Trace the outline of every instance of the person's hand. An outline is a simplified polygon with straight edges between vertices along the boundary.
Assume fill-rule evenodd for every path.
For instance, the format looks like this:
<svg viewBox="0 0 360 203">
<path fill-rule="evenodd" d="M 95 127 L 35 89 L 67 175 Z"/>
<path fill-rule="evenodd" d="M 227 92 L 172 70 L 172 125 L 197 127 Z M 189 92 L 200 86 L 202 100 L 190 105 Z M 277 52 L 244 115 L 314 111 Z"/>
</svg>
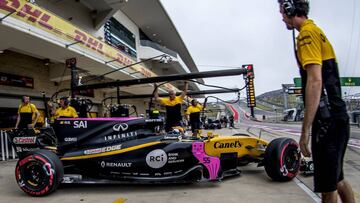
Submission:
<svg viewBox="0 0 360 203">
<path fill-rule="evenodd" d="M 310 157 L 311 155 L 311 153 L 308 146 L 309 142 L 309 133 L 307 132 L 302 132 L 301 135 L 299 142 L 301 153 L 302 153 L 304 157 Z"/>
<path fill-rule="evenodd" d="M 50 101 L 47 102 L 48 107 L 52 108 L 53 107 L 53 103 Z"/>
<path fill-rule="evenodd" d="M 28 128 L 30 129 L 34 128 L 35 124 L 28 124 Z"/>
</svg>

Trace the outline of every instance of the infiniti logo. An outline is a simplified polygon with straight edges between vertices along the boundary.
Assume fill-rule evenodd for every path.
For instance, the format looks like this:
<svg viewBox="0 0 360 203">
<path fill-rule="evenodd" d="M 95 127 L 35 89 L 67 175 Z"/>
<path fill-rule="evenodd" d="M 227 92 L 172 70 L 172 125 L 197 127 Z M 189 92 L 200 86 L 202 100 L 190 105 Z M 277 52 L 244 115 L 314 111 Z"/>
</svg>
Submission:
<svg viewBox="0 0 360 203">
<path fill-rule="evenodd" d="M 128 124 L 124 123 L 118 123 L 120 124 L 116 124 L 113 126 L 113 130 L 118 132 L 121 131 L 126 131 L 128 128 Z"/>
</svg>

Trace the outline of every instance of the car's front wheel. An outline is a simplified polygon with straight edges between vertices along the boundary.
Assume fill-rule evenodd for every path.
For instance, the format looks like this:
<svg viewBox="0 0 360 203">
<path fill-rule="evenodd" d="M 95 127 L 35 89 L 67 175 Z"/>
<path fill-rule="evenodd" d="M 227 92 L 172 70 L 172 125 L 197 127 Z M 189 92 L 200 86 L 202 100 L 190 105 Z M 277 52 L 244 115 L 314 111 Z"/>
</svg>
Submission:
<svg viewBox="0 0 360 203">
<path fill-rule="evenodd" d="M 288 181 L 294 178 L 298 173 L 300 166 L 300 162 L 301 156 L 299 148 L 297 142 L 290 138 L 277 138 L 270 142 L 265 151 L 264 164 L 265 170 L 269 177 L 276 181 Z"/>
</svg>

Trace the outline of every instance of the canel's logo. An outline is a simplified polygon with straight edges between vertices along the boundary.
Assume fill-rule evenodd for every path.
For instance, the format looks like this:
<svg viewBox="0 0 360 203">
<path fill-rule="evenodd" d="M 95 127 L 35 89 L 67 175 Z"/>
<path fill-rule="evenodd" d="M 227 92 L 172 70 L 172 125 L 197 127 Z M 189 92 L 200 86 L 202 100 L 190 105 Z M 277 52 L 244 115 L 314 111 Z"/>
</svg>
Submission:
<svg viewBox="0 0 360 203">
<path fill-rule="evenodd" d="M 155 168 L 155 169 L 163 167 L 167 162 L 168 157 L 165 151 L 161 149 L 156 149 L 147 154 L 146 158 L 146 162 L 151 168 Z"/>
<path fill-rule="evenodd" d="M 219 142 L 215 142 L 214 144 L 214 148 L 241 148 L 242 145 L 241 144 L 239 141 L 234 141 L 236 142 L 223 143 Z"/>
<path fill-rule="evenodd" d="M 120 124 L 116 124 L 113 126 L 113 130 L 118 132 L 122 131 L 126 131 L 128 128 L 128 124 L 124 123 L 118 123 Z"/>
</svg>

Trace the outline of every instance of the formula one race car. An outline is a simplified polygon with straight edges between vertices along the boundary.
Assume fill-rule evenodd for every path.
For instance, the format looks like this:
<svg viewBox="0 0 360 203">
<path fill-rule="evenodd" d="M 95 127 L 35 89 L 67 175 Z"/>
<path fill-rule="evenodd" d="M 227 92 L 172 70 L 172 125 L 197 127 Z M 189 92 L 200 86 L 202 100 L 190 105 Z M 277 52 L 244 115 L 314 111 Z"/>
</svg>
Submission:
<svg viewBox="0 0 360 203">
<path fill-rule="evenodd" d="M 226 136 L 211 136 L 200 138 L 188 137 L 180 134 L 158 133 L 157 130 L 163 123 L 161 119 L 127 118 L 62 118 L 57 120 L 52 128 L 41 129 L 39 133 L 32 130 L 13 130 L 8 132 L 10 141 L 16 150 L 19 157 L 15 171 L 16 180 L 21 189 L 28 194 L 34 196 L 43 196 L 55 191 L 59 183 L 140 183 L 144 184 L 163 183 L 177 183 L 220 180 L 225 176 L 237 174 L 238 166 L 253 162 L 264 165 L 267 173 L 272 179 L 279 181 L 291 180 L 298 172 L 300 161 L 300 155 L 297 143 L 293 140 L 288 138 L 277 138 L 269 144 L 264 140 L 246 135 Z"/>
<path fill-rule="evenodd" d="M 204 129 L 220 129 L 222 128 L 221 123 L 219 120 L 216 120 L 208 119 L 208 122 L 204 124 Z"/>
</svg>

